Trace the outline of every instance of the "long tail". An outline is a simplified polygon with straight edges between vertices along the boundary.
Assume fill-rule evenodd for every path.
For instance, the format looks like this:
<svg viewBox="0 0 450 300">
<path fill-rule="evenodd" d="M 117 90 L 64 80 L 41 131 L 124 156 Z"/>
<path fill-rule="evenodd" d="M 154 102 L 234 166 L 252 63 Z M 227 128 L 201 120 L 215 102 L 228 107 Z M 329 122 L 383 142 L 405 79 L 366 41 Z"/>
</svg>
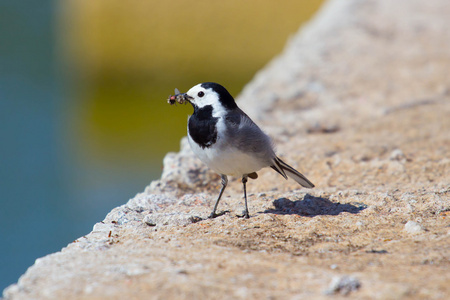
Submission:
<svg viewBox="0 0 450 300">
<path fill-rule="evenodd" d="M 301 185 L 306 188 L 313 188 L 314 184 L 307 179 L 306 177 L 296 170 L 287 164 L 283 162 L 280 158 L 276 157 L 274 160 L 274 165 L 270 166 L 287 180 L 289 177 L 293 179 Z"/>
</svg>

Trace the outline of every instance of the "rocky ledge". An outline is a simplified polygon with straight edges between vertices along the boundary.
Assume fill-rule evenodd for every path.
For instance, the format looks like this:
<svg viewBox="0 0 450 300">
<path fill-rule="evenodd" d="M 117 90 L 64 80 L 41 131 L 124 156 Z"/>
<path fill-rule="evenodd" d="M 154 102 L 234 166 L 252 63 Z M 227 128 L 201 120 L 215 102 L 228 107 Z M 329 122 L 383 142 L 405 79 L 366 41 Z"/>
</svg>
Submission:
<svg viewBox="0 0 450 300">
<path fill-rule="evenodd" d="M 315 299 L 344 296 L 357 299 L 448 299 L 450 292 L 450 75 L 450 6 L 447 0 L 331 0 L 314 19 L 290 40 L 283 53 L 257 74 L 238 98 L 240 106 L 274 138 L 280 156 L 309 177 L 318 186 L 311 190 L 300 189 L 294 181 L 286 181 L 270 169 L 261 172 L 259 179 L 248 183 L 250 219 L 236 218 L 243 208 L 242 187 L 238 180 L 231 180 L 219 209 L 230 211 L 217 219 L 207 219 L 220 185 L 219 177 L 207 169 L 195 158 L 183 139 L 180 153 L 169 153 L 164 160 L 164 171 L 160 180 L 151 183 L 144 192 L 109 213 L 105 220 L 95 225 L 91 233 L 78 239 L 59 252 L 38 259 L 18 281 L 3 292 L 4 299 L 93 299 L 108 298 L 133 299 L 296 298 Z"/>
</svg>

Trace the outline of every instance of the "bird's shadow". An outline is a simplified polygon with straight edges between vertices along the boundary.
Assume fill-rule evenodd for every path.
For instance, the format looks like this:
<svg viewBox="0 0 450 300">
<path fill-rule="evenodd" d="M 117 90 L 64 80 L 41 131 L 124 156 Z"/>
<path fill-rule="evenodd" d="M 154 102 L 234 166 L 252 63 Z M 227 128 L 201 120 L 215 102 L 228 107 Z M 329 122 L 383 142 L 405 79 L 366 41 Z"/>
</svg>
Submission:
<svg viewBox="0 0 450 300">
<path fill-rule="evenodd" d="M 356 202 L 342 204 L 338 202 L 333 202 L 326 198 L 313 196 L 307 193 L 302 200 L 298 200 L 292 201 L 286 198 L 280 198 L 273 201 L 275 209 L 268 209 L 263 212 L 267 213 L 285 215 L 292 215 L 309 216 L 311 217 L 319 215 L 338 215 L 343 212 L 346 212 L 356 214 L 367 208 L 367 204 Z"/>
</svg>

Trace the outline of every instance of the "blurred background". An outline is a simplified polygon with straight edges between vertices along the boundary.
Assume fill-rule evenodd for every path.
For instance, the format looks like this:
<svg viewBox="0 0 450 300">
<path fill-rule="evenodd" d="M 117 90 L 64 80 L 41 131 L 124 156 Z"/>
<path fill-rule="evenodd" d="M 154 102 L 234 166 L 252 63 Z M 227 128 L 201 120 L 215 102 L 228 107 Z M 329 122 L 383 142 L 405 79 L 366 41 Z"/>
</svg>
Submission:
<svg viewBox="0 0 450 300">
<path fill-rule="evenodd" d="M 211 81 L 222 83 L 235 96 L 272 57 L 281 52 L 287 40 L 321 6 L 322 0 L 262 1 L 224 1 L 88 0 L 32 1 L 0 0 L 0 291 L 17 280 L 37 258 L 59 250 L 77 238 L 90 232 L 95 223 L 101 221 L 112 208 L 123 204 L 160 176 L 163 156 L 169 151 L 179 151 L 179 139 L 186 134 L 186 121 L 193 108 L 187 106 L 169 106 L 165 100 L 177 88 L 184 92 L 197 83 Z"/>
</svg>

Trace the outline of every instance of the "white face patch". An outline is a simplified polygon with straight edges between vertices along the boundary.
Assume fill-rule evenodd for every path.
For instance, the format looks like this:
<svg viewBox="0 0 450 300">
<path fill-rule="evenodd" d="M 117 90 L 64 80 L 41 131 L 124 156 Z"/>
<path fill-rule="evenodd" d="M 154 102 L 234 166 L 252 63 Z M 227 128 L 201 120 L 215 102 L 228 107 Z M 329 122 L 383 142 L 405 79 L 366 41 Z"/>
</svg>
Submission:
<svg viewBox="0 0 450 300">
<path fill-rule="evenodd" d="M 201 86 L 201 84 L 198 84 L 190 89 L 186 94 L 193 98 L 189 101 L 199 108 L 201 108 L 210 105 L 213 107 L 213 117 L 220 117 L 226 115 L 226 110 L 220 102 L 218 93 L 211 89 L 206 89 Z"/>
</svg>

